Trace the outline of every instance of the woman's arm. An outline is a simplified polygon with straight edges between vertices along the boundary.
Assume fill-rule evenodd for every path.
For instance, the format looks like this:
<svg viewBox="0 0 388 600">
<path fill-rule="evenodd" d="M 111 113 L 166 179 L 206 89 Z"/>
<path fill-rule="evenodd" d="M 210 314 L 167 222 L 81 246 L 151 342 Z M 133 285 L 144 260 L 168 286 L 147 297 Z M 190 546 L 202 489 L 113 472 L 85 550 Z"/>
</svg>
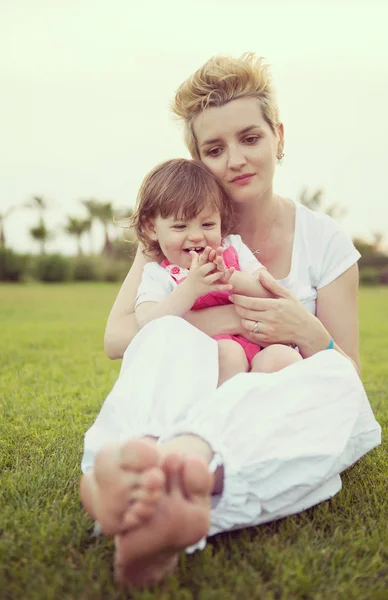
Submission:
<svg viewBox="0 0 388 600">
<path fill-rule="evenodd" d="M 358 265 L 355 264 L 332 282 L 324 287 L 318 290 L 317 301 L 316 316 L 335 341 L 335 349 L 351 359 L 355 365 L 356 369 L 360 372 L 359 343 L 358 300 L 358 288 L 359 282 Z M 308 352 L 308 344 L 306 349 Z"/>
<path fill-rule="evenodd" d="M 259 276 L 264 286 L 274 295 L 274 299 L 248 298 L 233 294 L 233 299 L 237 313 L 242 317 L 242 323 L 247 332 L 248 337 L 257 343 L 296 343 L 302 355 L 306 358 L 327 347 L 332 336 L 335 343 L 335 349 L 353 362 L 355 367 L 359 372 L 358 331 L 357 300 L 358 294 L 358 265 L 353 265 L 334 281 L 318 291 L 317 302 L 317 316 L 313 315 L 306 310 L 297 298 L 288 290 L 282 286 L 267 273 L 261 272 Z M 252 333 L 257 322 L 259 333 Z"/>
<path fill-rule="evenodd" d="M 118 359 L 122 357 L 128 345 L 139 330 L 134 312 L 134 308 L 137 291 L 140 284 L 143 270 L 145 265 L 148 261 L 139 245 L 136 254 L 135 259 L 129 272 L 123 283 L 114 303 L 107 321 L 104 340 L 104 345 L 105 351 L 109 358 L 114 359 Z"/>
<path fill-rule="evenodd" d="M 187 313 L 185 318 L 188 322 L 208 335 L 212 337 L 218 334 L 243 335 L 245 330 L 242 326 L 241 319 L 235 310 L 232 304 L 228 305 L 211 307 L 199 310 L 192 310 L 188 313 Z"/>
</svg>

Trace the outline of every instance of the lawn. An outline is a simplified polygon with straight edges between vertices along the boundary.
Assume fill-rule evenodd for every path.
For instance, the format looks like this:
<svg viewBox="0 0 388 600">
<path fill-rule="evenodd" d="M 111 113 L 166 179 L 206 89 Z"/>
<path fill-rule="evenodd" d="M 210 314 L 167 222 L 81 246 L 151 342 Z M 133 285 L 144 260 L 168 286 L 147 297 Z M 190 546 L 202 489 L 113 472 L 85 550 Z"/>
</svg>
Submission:
<svg viewBox="0 0 388 600">
<path fill-rule="evenodd" d="M 248 599 L 379 600 L 388 599 L 388 458 L 385 445 L 373 451 L 344 474 L 342 491 L 331 500 L 296 516 L 248 530 L 217 536 L 204 551 L 189 557 L 182 555 L 179 571 L 158 589 L 126 593 L 115 589 L 111 571 L 112 541 L 102 538 L 97 540 L 91 536 L 92 523 L 82 509 L 78 497 L 79 468 L 84 432 L 92 422 L 102 401 L 116 378 L 120 364 L 106 359 L 102 347 L 105 320 L 118 288 L 114 284 L 81 284 L 56 286 L 0 286 L 0 474 L 0 596 L 2 600 L 74 599 L 103 600 L 129 598 L 148 600 L 243 600 Z M 363 379 L 377 418 L 385 430 L 388 420 L 388 321 L 387 316 L 388 288 L 361 289 L 360 307 Z"/>
</svg>

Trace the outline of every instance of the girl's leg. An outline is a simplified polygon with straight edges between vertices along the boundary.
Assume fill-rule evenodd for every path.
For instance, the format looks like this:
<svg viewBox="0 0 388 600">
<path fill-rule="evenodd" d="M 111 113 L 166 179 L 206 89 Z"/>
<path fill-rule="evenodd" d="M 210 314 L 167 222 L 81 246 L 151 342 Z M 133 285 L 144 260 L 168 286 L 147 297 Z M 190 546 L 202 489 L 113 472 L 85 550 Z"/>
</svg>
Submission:
<svg viewBox="0 0 388 600">
<path fill-rule="evenodd" d="M 238 342 L 230 339 L 221 339 L 217 341 L 218 347 L 219 373 L 218 386 L 222 385 L 227 380 L 239 373 L 248 372 L 248 362 L 243 348 Z"/>
<path fill-rule="evenodd" d="M 86 510 L 99 521 L 104 532 L 114 534 L 147 518 L 152 512 L 165 479 L 161 463 L 161 453 L 134 438 L 149 436 L 156 439 L 165 431 L 185 418 L 192 407 L 198 400 L 214 393 L 217 383 L 218 362 L 216 342 L 182 320 L 174 317 L 167 317 L 151 323 L 140 332 L 125 353 L 119 378 L 104 404 L 95 422 L 86 434 L 82 469 L 85 474 L 81 482 L 81 497 Z"/>
<path fill-rule="evenodd" d="M 251 372 L 262 373 L 271 373 L 279 371 L 284 368 L 301 360 L 303 360 L 300 354 L 294 349 L 288 346 L 281 344 L 274 344 L 262 349 L 259 353 L 255 355 L 251 362 Z"/>
</svg>

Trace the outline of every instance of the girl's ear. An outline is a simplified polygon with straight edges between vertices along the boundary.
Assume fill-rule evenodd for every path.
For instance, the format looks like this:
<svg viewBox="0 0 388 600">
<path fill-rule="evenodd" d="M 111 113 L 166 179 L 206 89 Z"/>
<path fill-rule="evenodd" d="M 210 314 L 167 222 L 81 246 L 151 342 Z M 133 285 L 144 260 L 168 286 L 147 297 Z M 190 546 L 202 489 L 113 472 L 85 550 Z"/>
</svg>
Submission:
<svg viewBox="0 0 388 600">
<path fill-rule="evenodd" d="M 153 241 L 157 241 L 157 238 L 153 221 L 148 219 L 143 222 L 143 230 L 146 236 Z"/>
</svg>

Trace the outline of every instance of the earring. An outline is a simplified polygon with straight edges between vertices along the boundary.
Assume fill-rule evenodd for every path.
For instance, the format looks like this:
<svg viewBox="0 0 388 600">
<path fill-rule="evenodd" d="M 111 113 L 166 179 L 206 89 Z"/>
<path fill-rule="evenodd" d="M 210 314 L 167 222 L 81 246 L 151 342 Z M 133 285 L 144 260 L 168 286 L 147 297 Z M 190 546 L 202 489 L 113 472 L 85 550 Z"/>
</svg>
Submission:
<svg viewBox="0 0 388 600">
<path fill-rule="evenodd" d="M 280 161 L 284 158 L 285 154 L 283 151 L 281 154 L 277 156 L 277 159 Z"/>
</svg>

